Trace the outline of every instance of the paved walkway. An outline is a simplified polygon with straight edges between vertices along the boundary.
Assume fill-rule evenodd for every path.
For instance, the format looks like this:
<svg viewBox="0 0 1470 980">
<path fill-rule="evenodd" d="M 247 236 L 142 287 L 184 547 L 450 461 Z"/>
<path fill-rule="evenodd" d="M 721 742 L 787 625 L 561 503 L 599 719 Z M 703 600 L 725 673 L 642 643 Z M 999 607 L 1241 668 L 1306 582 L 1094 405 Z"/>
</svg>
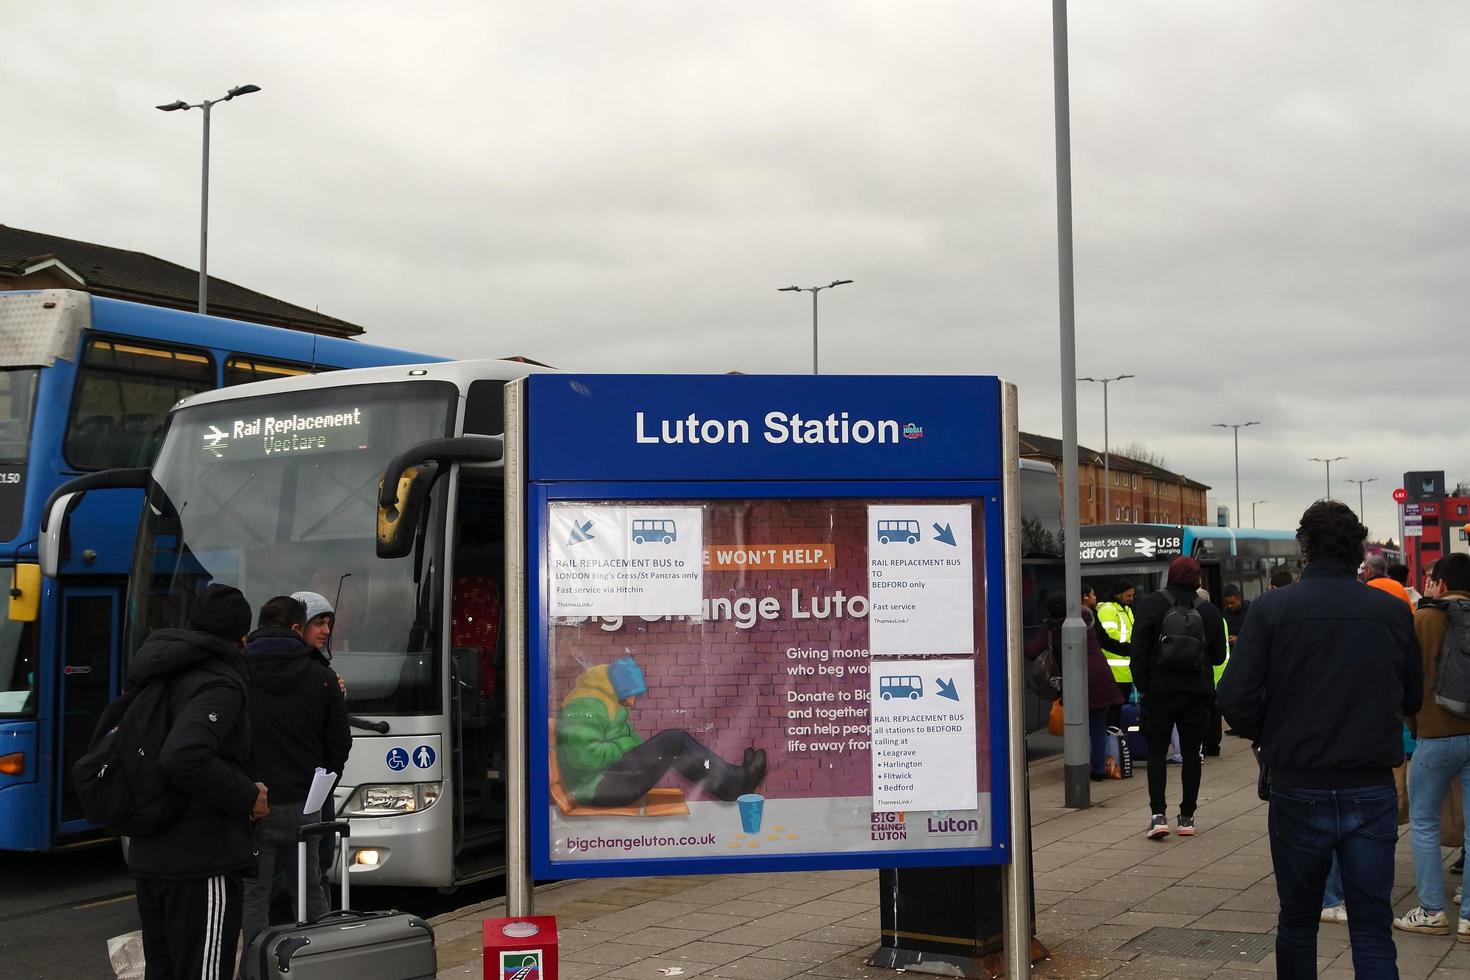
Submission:
<svg viewBox="0 0 1470 980">
<path fill-rule="evenodd" d="M 1147 793 L 1142 771 L 1131 780 L 1093 784 L 1093 808 L 1081 812 L 1063 808 L 1061 758 L 1032 763 L 1030 772 L 1038 936 L 1054 953 L 1032 971 L 1036 978 L 1210 978 L 1214 980 L 1259 980 L 1276 970 L 1269 940 L 1278 910 L 1266 835 L 1266 807 L 1255 796 L 1256 768 L 1245 741 L 1227 737 L 1223 757 L 1206 761 L 1197 837 L 1146 840 Z M 864 964 L 878 943 L 877 872 L 858 871 L 791 875 L 769 874 L 575 881 L 538 889 L 537 912 L 559 917 L 562 980 L 657 980 L 669 976 L 772 980 L 792 978 L 893 978 L 895 973 Z M 441 977 L 480 977 L 480 919 L 505 912 L 491 903 L 436 918 Z M 1470 980 L 1470 948 L 1449 938 L 1395 935 L 1404 979 Z M 1345 925 L 1322 925 L 1319 935 L 1319 972 L 1324 979 L 1353 976 Z M 1394 894 L 1398 912 L 1415 905 L 1407 833 L 1400 838 Z M 1172 940 L 1173 955 L 1135 948 Z M 1177 800 L 1179 769 L 1171 767 L 1171 799 Z"/>
</svg>

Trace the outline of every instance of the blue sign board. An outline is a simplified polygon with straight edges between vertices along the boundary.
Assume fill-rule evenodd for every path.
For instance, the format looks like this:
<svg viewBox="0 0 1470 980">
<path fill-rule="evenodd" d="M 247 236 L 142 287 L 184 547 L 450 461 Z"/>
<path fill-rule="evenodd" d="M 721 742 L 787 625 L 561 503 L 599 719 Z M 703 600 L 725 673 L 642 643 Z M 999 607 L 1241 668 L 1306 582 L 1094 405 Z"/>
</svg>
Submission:
<svg viewBox="0 0 1470 980">
<path fill-rule="evenodd" d="M 531 665 L 531 858 L 536 878 L 1005 863 L 1009 860 L 1004 563 L 1003 470 L 1002 385 L 992 377 L 625 376 L 544 374 L 523 381 Z"/>
</svg>

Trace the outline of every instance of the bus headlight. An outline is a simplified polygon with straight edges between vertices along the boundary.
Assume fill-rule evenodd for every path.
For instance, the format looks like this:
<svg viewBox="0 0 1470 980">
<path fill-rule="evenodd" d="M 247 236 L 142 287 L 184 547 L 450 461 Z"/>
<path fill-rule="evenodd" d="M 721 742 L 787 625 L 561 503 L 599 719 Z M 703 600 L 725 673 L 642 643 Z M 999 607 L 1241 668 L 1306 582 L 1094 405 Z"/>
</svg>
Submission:
<svg viewBox="0 0 1470 980">
<path fill-rule="evenodd" d="M 437 782 L 426 783 L 365 785 L 358 787 L 352 794 L 339 812 L 339 816 L 357 817 L 388 816 L 420 812 L 427 809 L 437 801 L 441 792 L 441 784 Z"/>
</svg>

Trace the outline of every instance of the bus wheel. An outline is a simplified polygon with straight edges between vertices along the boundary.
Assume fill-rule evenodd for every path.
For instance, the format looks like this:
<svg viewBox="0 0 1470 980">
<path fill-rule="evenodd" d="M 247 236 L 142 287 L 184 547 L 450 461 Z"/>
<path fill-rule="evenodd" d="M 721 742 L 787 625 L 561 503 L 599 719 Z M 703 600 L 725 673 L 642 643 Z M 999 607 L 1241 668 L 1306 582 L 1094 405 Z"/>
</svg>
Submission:
<svg viewBox="0 0 1470 980">
<path fill-rule="evenodd" d="M 907 543 L 911 544 L 915 544 L 917 540 L 915 536 L 909 535 L 907 538 Z"/>
<path fill-rule="evenodd" d="M 673 538 L 669 535 L 665 535 L 662 540 L 663 544 L 668 545 L 673 544 Z"/>
<path fill-rule="evenodd" d="M 881 695 L 881 699 L 885 701 L 891 700 L 892 696 L 891 692 L 883 692 Z"/>
<path fill-rule="evenodd" d="M 641 536 L 634 536 L 634 543 L 640 545 L 644 544 L 644 538 Z"/>
<path fill-rule="evenodd" d="M 913 691 L 909 696 L 911 700 L 918 700 L 920 697 L 920 693 L 917 691 Z"/>
<path fill-rule="evenodd" d="M 879 543 L 886 546 L 889 542 L 889 538 L 886 536 L 879 536 Z"/>
</svg>

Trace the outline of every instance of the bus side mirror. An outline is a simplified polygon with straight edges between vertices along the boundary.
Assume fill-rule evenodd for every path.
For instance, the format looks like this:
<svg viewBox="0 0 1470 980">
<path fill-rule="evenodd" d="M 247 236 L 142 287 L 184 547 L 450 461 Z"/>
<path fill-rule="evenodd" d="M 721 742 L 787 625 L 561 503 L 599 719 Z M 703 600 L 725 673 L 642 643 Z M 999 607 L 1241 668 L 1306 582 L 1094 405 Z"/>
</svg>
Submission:
<svg viewBox="0 0 1470 980">
<path fill-rule="evenodd" d="M 404 469 L 398 479 L 392 502 L 388 506 L 379 505 L 377 511 L 377 528 L 376 551 L 378 557 L 388 559 L 405 557 L 411 553 L 425 502 L 430 488 L 440 469 L 435 462 L 425 462 L 418 465 Z M 380 480 L 380 500 L 384 486 Z"/>
<path fill-rule="evenodd" d="M 59 495 L 52 500 L 49 508 L 43 516 L 43 529 L 38 543 L 39 569 L 44 577 L 55 578 L 59 573 L 59 565 L 65 552 L 70 512 L 81 500 L 85 491 Z"/>
<path fill-rule="evenodd" d="M 17 564 L 14 569 L 13 581 L 9 591 L 8 617 L 10 622 L 35 622 L 38 617 L 42 582 L 41 567 L 35 564 Z"/>
</svg>

